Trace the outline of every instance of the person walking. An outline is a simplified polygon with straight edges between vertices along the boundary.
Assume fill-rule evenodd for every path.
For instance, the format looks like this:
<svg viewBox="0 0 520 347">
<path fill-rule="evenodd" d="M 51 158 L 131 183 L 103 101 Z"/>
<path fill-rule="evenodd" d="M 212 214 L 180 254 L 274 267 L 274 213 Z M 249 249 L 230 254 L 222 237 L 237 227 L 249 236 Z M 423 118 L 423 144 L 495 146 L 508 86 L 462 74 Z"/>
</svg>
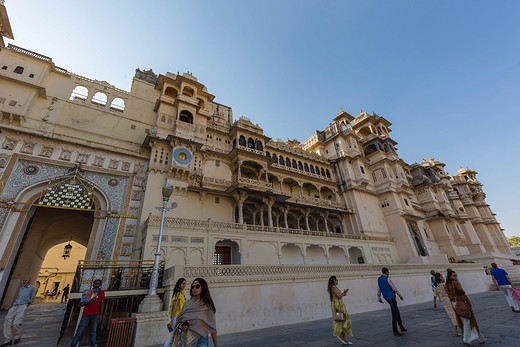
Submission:
<svg viewBox="0 0 520 347">
<path fill-rule="evenodd" d="M 403 298 L 400 294 L 395 286 L 389 277 L 389 269 L 383 266 L 382 271 L 382 275 L 378 279 L 378 291 L 377 295 L 379 303 L 383 303 L 381 296 L 389 303 L 391 309 L 392 315 L 392 324 L 393 334 L 396 336 L 400 336 L 405 335 L 402 333 L 408 330 L 403 326 L 399 310 L 397 305 L 396 294 L 402 302 Z M 397 331 L 397 325 L 399 325 L 401 331 Z"/>
<path fill-rule="evenodd" d="M 22 286 L 19 290 L 16 299 L 7 314 L 4 322 L 3 331 L 5 339 L 1 346 L 5 346 L 20 343 L 22 331 L 22 323 L 28 306 L 34 301 L 36 294 L 36 290 L 35 286 L 31 284 L 31 277 L 26 277 L 22 282 Z"/>
<path fill-rule="evenodd" d="M 436 305 L 437 295 L 435 291 L 435 276 L 436 272 L 433 270 L 432 270 L 430 271 L 431 275 L 430 280 L 431 278 L 431 283 L 433 295 L 433 305 L 436 310 L 437 306 Z"/>
<path fill-rule="evenodd" d="M 328 283 L 328 287 L 327 289 L 331 303 L 331 307 L 333 322 L 332 320 L 333 335 L 337 337 L 343 344 L 347 345 L 351 345 L 353 343 L 346 339 L 346 336 L 352 337 L 351 321 L 345 306 L 342 298 L 347 295 L 348 289 L 346 289 L 342 292 L 337 288 L 338 282 L 336 276 L 330 276 Z"/>
<path fill-rule="evenodd" d="M 63 293 L 61 299 L 61 303 L 63 303 L 65 299 L 65 303 L 67 300 L 68 302 L 68 297 L 70 290 L 70 286 L 68 283 L 67 286 L 63 289 Z"/>
<path fill-rule="evenodd" d="M 89 300 L 80 302 L 80 307 L 84 307 L 83 314 L 77 330 L 70 347 L 76 347 L 80 341 L 87 327 L 90 327 L 90 332 L 89 347 L 96 347 L 96 337 L 97 325 L 101 318 L 104 307 L 105 293 L 101 289 L 102 282 L 99 278 L 93 281 L 92 297 Z"/>
<path fill-rule="evenodd" d="M 169 308 L 169 313 L 171 320 L 167 325 L 167 327 L 171 332 L 170 336 L 166 343 L 165 343 L 164 347 L 169 347 L 175 331 L 173 328 L 176 326 L 176 320 L 178 315 L 182 309 L 184 304 L 185 300 L 184 290 L 186 285 L 186 281 L 185 278 L 180 278 L 176 283 L 173 293 Z"/>
<path fill-rule="evenodd" d="M 449 317 L 454 327 L 454 331 L 456 336 L 461 336 L 462 334 L 458 332 L 458 327 L 457 318 L 453 307 L 450 299 L 446 291 L 445 286 L 445 282 L 444 277 L 439 273 L 435 273 L 435 288 L 436 294 L 438 298 Z"/>
<path fill-rule="evenodd" d="M 206 281 L 201 278 L 197 278 L 191 283 L 190 296 L 191 298 L 186 301 L 182 309 L 177 317 L 177 322 L 175 330 L 179 330 L 176 337 L 172 341 L 171 345 L 176 346 L 179 339 L 192 342 L 188 346 L 208 347 L 209 343 L 208 338 L 208 333 L 211 334 L 214 347 L 218 347 L 216 324 L 215 315 L 216 309 L 210 294 L 209 288 Z"/>
<path fill-rule="evenodd" d="M 507 273 L 504 269 L 499 268 L 495 262 L 491 264 L 492 267 L 491 274 L 493 281 L 497 287 L 497 290 L 502 290 L 510 307 L 513 312 L 520 312 L 519 301 L 514 297 L 513 290 L 511 290 L 515 288 Z"/>
<path fill-rule="evenodd" d="M 486 342 L 485 336 L 481 333 L 469 299 L 466 295 L 464 290 L 457 280 L 458 276 L 456 272 L 451 269 L 448 273 L 448 277 L 446 281 L 446 291 L 450 299 L 454 304 L 458 324 L 463 332 L 463 342 L 467 345 L 471 345 L 474 340 L 478 340 L 481 344 Z"/>
</svg>

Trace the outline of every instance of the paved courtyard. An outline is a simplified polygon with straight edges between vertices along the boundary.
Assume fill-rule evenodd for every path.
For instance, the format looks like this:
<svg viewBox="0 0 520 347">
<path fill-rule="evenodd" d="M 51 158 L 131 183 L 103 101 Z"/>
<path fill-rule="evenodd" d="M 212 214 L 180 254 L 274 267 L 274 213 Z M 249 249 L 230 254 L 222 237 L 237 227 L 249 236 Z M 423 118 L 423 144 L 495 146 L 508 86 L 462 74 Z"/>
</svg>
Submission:
<svg viewBox="0 0 520 347">
<path fill-rule="evenodd" d="M 431 302 L 400 307 L 403 322 L 409 331 L 402 337 L 394 337 L 392 333 L 390 310 L 388 304 L 383 305 L 381 310 L 351 315 L 354 336 L 351 340 L 355 346 L 463 346 L 462 338 L 454 336 L 450 320 L 442 308 L 434 309 Z M 288 346 L 343 346 L 338 340 L 332 336 L 330 319 L 316 321 L 219 336 L 219 345 L 223 347 Z M 486 346 L 502 346 L 506 347 L 520 346 L 520 314 L 512 312 L 508 307 L 502 292 L 493 291 L 484 293 L 470 295 L 478 322 L 487 340 Z M 22 342 L 17 346 L 55 346 L 66 304 L 44 303 L 31 306 L 26 317 Z M 0 330 L 1 332 L 6 311 L 0 311 Z M 70 342 L 69 338 L 59 346 L 67 346 Z"/>
<path fill-rule="evenodd" d="M 400 307 L 401 315 L 404 324 L 408 331 L 403 337 L 393 337 L 391 326 L 391 316 L 389 305 L 385 303 L 384 309 L 370 312 L 351 315 L 354 337 L 350 338 L 354 346 L 437 346 L 441 347 L 454 346 L 463 346 L 462 337 L 454 336 L 451 322 L 442 307 L 434 309 L 432 302 L 423 303 Z M 219 345 L 226 347 L 283 346 L 342 346 L 341 342 L 332 336 L 331 319 L 322 320 L 219 336 Z M 487 340 L 486 346 L 502 346 L 507 347 L 520 346 L 520 313 L 513 313 L 509 308 L 501 291 L 491 291 L 470 296 L 478 323 Z"/>
</svg>

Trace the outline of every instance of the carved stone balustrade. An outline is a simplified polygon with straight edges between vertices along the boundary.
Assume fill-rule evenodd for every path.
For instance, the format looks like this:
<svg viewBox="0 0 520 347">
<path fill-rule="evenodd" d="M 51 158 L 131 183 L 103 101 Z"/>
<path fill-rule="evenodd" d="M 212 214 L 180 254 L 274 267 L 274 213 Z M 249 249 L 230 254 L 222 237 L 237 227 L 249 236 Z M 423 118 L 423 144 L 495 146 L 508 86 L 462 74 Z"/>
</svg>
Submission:
<svg viewBox="0 0 520 347">
<path fill-rule="evenodd" d="M 209 282 L 213 284 L 239 282 L 247 283 L 260 281 L 261 282 L 283 280 L 316 279 L 328 278 L 329 274 L 333 274 L 340 278 L 349 278 L 353 279 L 366 278 L 376 278 L 380 276 L 381 272 L 381 265 L 355 264 L 349 264 L 347 265 L 224 265 L 196 266 L 175 266 L 175 275 L 178 277 L 185 277 L 189 283 L 192 279 L 199 277 L 204 278 Z M 420 275 L 428 274 L 432 267 L 432 264 L 393 264 L 390 266 L 393 277 Z M 451 268 L 458 272 L 479 272 L 484 270 L 482 264 L 448 264 Z M 439 266 L 445 267 L 446 263 Z"/>
<path fill-rule="evenodd" d="M 363 240 L 389 242 L 393 242 L 393 238 L 388 236 L 373 236 L 346 234 L 310 230 L 275 227 L 235 223 L 217 222 L 209 220 L 200 220 L 177 218 L 171 218 L 167 217 L 164 221 L 164 225 L 165 229 L 184 230 L 211 231 L 234 233 L 246 233 L 250 232 L 254 233 L 263 232 L 267 233 L 288 234 L 310 236 L 332 238 L 358 240 Z M 148 227 L 160 227 L 160 216 L 151 215 L 147 221 Z"/>
<path fill-rule="evenodd" d="M 303 170 L 299 170 L 299 169 L 283 165 L 281 165 L 277 163 L 274 163 L 270 166 L 277 168 L 292 172 L 303 175 L 332 182 L 333 180 L 332 178 L 320 175 L 314 174 L 310 172 L 307 172 Z"/>
<path fill-rule="evenodd" d="M 263 181 L 256 180 L 251 178 L 243 177 L 237 177 L 233 179 L 232 184 L 234 186 L 239 186 L 244 187 L 242 186 L 261 188 L 262 190 L 265 189 L 271 189 L 272 187 L 272 183 L 270 183 Z"/>
<path fill-rule="evenodd" d="M 265 153 L 266 152 L 255 149 L 250 148 L 245 146 L 237 145 L 237 149 L 238 148 L 242 150 L 246 151 L 260 155 L 265 156 Z"/>
</svg>

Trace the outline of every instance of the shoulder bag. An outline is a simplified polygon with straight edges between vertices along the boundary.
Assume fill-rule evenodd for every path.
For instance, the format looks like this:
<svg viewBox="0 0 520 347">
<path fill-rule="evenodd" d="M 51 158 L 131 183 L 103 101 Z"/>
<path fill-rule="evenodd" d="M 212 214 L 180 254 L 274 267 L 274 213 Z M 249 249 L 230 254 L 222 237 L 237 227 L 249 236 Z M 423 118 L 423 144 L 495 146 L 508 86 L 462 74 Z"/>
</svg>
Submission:
<svg viewBox="0 0 520 347">
<path fill-rule="evenodd" d="M 459 316 L 467 319 L 471 319 L 472 313 L 472 309 L 470 305 L 466 303 L 461 301 L 457 301 L 456 304 L 455 313 Z"/>
</svg>

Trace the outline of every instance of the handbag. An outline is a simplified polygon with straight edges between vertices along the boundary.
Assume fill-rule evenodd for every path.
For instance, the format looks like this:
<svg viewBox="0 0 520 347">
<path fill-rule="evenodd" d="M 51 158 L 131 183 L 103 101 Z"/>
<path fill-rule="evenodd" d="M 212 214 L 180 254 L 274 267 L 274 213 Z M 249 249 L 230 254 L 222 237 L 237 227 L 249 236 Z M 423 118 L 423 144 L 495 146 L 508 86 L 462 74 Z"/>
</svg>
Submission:
<svg viewBox="0 0 520 347">
<path fill-rule="evenodd" d="M 170 346 L 175 347 L 183 347 L 192 346 L 197 339 L 197 337 L 188 329 L 187 331 L 177 330 L 174 335 L 174 336 L 171 341 Z"/>
<path fill-rule="evenodd" d="M 337 311 L 335 312 L 334 312 L 333 316 L 333 320 L 336 321 L 345 321 L 346 319 L 345 314 L 343 312 Z"/>
<path fill-rule="evenodd" d="M 472 309 L 470 305 L 464 302 L 460 301 L 456 302 L 455 313 L 459 316 L 467 319 L 471 319 L 472 313 Z"/>
<path fill-rule="evenodd" d="M 520 293 L 515 288 L 511 288 L 511 289 L 513 292 L 514 297 L 518 300 L 520 300 Z"/>
</svg>

